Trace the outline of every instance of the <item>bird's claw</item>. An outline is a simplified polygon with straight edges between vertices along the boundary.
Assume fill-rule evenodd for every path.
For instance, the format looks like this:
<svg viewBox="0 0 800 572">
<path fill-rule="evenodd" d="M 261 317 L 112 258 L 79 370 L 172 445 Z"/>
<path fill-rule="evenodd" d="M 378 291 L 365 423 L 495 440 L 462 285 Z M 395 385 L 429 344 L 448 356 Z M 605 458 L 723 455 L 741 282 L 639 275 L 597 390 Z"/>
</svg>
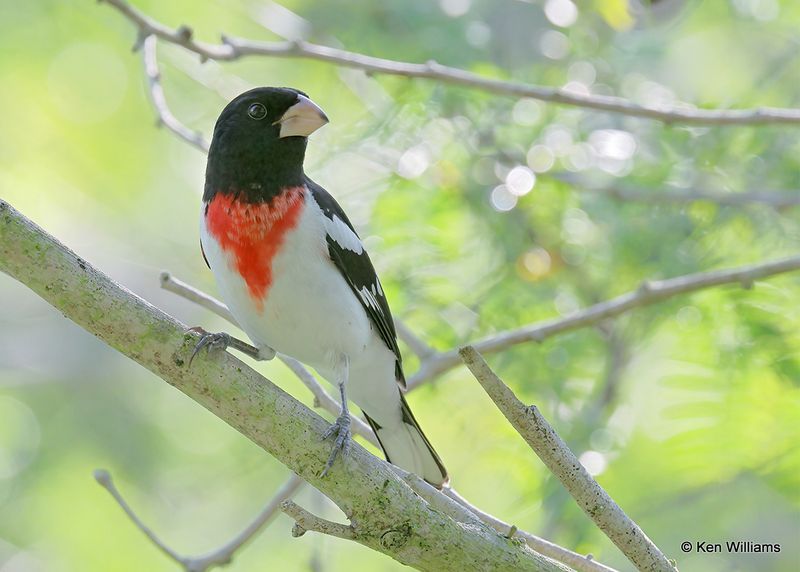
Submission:
<svg viewBox="0 0 800 572">
<path fill-rule="evenodd" d="M 189 361 L 189 368 L 195 357 L 202 349 L 207 348 L 208 352 L 215 351 L 213 352 L 224 351 L 230 344 L 231 340 L 230 335 L 223 333 L 211 333 L 197 327 L 188 330 L 201 334 L 201 338 L 195 346 Z"/>
<path fill-rule="evenodd" d="M 332 436 L 336 436 L 329 458 L 320 476 L 322 477 L 326 476 L 340 451 L 342 455 L 346 455 L 349 449 L 351 441 L 351 433 L 350 428 L 351 422 L 349 413 L 342 413 L 336 420 L 327 430 L 321 439 L 324 440 Z"/>
</svg>

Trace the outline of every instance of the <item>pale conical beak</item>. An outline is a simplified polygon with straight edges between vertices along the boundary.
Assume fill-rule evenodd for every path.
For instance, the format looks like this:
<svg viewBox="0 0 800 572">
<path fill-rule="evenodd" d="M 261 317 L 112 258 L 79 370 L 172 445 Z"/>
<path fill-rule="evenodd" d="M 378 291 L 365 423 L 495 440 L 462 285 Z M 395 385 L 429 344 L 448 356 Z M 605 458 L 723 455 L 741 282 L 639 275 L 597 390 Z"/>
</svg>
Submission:
<svg viewBox="0 0 800 572">
<path fill-rule="evenodd" d="M 302 95 L 298 95 L 298 102 L 288 109 L 280 119 L 274 123 L 280 125 L 280 130 L 279 137 L 282 138 L 293 136 L 300 136 L 307 137 L 312 133 L 329 122 L 328 118 L 321 108 L 308 98 Z"/>
</svg>

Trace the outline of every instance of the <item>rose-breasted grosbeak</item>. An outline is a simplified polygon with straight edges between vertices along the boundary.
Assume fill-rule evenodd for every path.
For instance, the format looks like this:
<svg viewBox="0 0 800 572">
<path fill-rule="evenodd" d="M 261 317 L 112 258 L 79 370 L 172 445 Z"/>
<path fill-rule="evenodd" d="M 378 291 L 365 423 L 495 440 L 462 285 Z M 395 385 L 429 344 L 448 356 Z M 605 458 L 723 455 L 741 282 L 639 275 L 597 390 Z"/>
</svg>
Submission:
<svg viewBox="0 0 800 572">
<path fill-rule="evenodd" d="M 348 395 L 362 409 L 389 461 L 440 487 L 448 482 L 448 473 L 409 409 L 401 389 L 405 383 L 393 320 L 381 284 L 359 237 L 341 207 L 327 191 L 304 175 L 303 162 L 308 136 L 328 122 L 327 115 L 302 92 L 287 88 L 256 88 L 240 95 L 226 106 L 216 124 L 208 158 L 200 226 L 203 255 L 214 274 L 222 297 L 255 347 L 225 334 L 204 333 L 194 352 L 204 347 L 235 348 L 257 359 L 272 359 L 276 351 L 308 364 L 341 390 L 342 413 L 325 435 L 337 437 L 323 475 L 330 468 L 339 450 L 345 451 L 349 441 Z"/>
</svg>

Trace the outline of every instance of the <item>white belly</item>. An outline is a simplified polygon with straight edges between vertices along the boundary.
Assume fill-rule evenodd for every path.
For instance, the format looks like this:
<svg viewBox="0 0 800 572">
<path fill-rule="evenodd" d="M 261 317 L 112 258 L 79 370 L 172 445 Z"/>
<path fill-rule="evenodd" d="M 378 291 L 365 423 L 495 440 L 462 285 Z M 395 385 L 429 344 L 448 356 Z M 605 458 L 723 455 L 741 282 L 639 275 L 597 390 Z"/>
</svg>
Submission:
<svg viewBox="0 0 800 572">
<path fill-rule="evenodd" d="M 207 231 L 205 217 L 201 215 L 201 240 L 205 255 L 216 278 L 220 294 L 243 329 L 257 345 L 265 345 L 314 367 L 326 376 L 332 354 L 344 353 L 350 357 L 351 363 L 358 362 L 374 336 L 368 317 L 347 283 L 329 258 L 321 212 L 315 202 L 308 197 L 297 226 L 286 234 L 284 242 L 272 265 L 273 280 L 261 307 L 253 299 L 244 280 L 235 269 L 235 261 L 230 253 L 222 250 L 218 243 Z"/>
</svg>

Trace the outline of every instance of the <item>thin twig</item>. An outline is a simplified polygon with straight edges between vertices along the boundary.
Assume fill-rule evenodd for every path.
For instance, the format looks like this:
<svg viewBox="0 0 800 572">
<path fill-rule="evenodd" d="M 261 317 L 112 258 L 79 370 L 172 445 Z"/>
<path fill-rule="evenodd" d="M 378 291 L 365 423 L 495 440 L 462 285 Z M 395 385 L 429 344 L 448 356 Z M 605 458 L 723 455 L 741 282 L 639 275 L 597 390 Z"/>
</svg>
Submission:
<svg viewBox="0 0 800 572">
<path fill-rule="evenodd" d="M 276 515 L 281 503 L 292 497 L 306 483 L 303 479 L 293 474 L 275 493 L 273 497 L 252 522 L 235 537 L 216 551 L 204 556 L 196 558 L 195 561 L 205 564 L 202 570 L 209 569 L 215 565 L 230 562 L 233 556 L 242 546 L 248 542 Z"/>
<path fill-rule="evenodd" d="M 144 524 L 117 489 L 109 472 L 99 468 L 94 473 L 95 480 L 109 492 L 134 524 L 147 536 L 150 541 L 169 557 L 180 565 L 188 572 L 204 572 L 218 566 L 223 566 L 230 563 L 234 555 L 240 548 L 254 537 L 277 513 L 282 503 L 297 491 L 306 482 L 293 474 L 276 492 L 274 496 L 249 525 L 227 543 L 216 550 L 204 555 L 196 557 L 181 556 L 164 543 L 151 529 Z"/>
<path fill-rule="evenodd" d="M 281 510 L 296 521 L 291 534 L 296 537 L 302 536 L 306 531 L 312 531 L 344 539 L 351 540 L 354 538 L 354 531 L 352 527 L 343 524 L 332 522 L 314 515 L 290 500 L 286 500 L 280 506 Z"/>
<path fill-rule="evenodd" d="M 470 503 L 455 490 L 445 488 L 441 492 L 472 512 L 485 523 L 491 526 L 500 533 L 511 538 L 522 538 L 536 551 L 565 564 L 579 572 L 616 572 L 616 570 L 594 560 L 591 554 L 584 556 L 553 543 L 545 539 L 520 529 L 497 518 L 483 511 Z"/>
<path fill-rule="evenodd" d="M 489 367 L 485 360 L 474 348 L 467 346 L 459 351 L 464 362 L 500 410 L 512 425 L 592 520 L 639 570 L 651 572 L 676 572 L 676 568 L 638 526 L 624 512 L 591 476 L 534 405 L 527 406 L 520 402 L 511 390 Z"/>
<path fill-rule="evenodd" d="M 229 310 L 226 305 L 213 297 L 172 276 L 170 272 L 166 271 L 162 271 L 159 276 L 161 288 L 176 294 L 203 307 L 237 327 L 240 327 L 237 321 Z"/>
<path fill-rule="evenodd" d="M 164 126 L 188 143 L 204 152 L 208 152 L 209 144 L 200 132 L 191 130 L 174 116 L 167 104 L 166 99 L 161 83 L 161 77 L 157 55 L 157 40 L 155 35 L 147 35 L 142 41 L 142 54 L 145 73 L 148 81 L 148 92 L 150 100 L 158 116 L 158 124 Z"/>
<path fill-rule="evenodd" d="M 148 538 L 156 546 L 166 555 L 186 568 L 186 560 L 169 547 L 148 527 L 143 523 L 118 491 L 109 472 L 103 469 L 96 469 L 94 472 L 94 478 L 101 486 L 107 490 L 131 520 Z"/>
<path fill-rule="evenodd" d="M 585 95 L 562 89 L 490 78 L 432 61 L 423 64 L 398 61 L 375 57 L 303 41 L 259 42 L 223 36 L 221 44 L 211 44 L 194 40 L 191 28 L 184 26 L 174 30 L 138 11 L 123 0 L 102 0 L 116 9 L 137 27 L 142 36 L 152 35 L 196 53 L 203 59 L 229 61 L 250 55 L 311 59 L 362 70 L 367 72 L 416 78 L 424 78 L 506 96 L 526 97 L 548 102 L 657 120 L 661 122 L 702 125 L 727 125 L 800 124 L 800 110 L 765 107 L 735 110 L 697 109 L 688 104 L 661 105 L 657 107 L 646 107 L 620 97 L 597 95 Z"/>
<path fill-rule="evenodd" d="M 470 343 L 477 351 L 484 353 L 497 352 L 518 344 L 534 341 L 539 342 L 558 334 L 598 324 L 604 320 L 618 316 L 633 309 L 651 305 L 679 295 L 725 284 L 739 284 L 745 288 L 750 288 L 756 280 L 783 273 L 800 270 L 800 255 L 763 263 L 744 266 L 736 268 L 697 273 L 664 280 L 643 282 L 638 289 L 580 310 L 565 318 L 543 321 L 492 335 Z M 445 352 L 441 352 L 421 364 L 420 368 L 408 381 L 409 390 L 461 364 L 457 349 Z"/>
</svg>

